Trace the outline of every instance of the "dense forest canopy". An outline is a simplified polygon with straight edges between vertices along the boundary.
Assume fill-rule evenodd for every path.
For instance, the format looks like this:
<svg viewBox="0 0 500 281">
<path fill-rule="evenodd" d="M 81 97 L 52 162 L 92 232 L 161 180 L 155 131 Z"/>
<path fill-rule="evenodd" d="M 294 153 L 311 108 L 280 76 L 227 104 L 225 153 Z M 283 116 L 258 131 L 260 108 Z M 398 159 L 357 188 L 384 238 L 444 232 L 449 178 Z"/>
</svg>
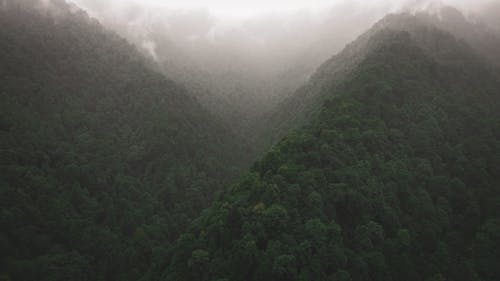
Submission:
<svg viewBox="0 0 500 281">
<path fill-rule="evenodd" d="M 369 33 L 348 47 L 366 52 L 360 62 L 343 76 L 342 82 L 324 85 L 321 94 L 328 98 L 319 113 L 308 126 L 288 135 L 256 164 L 246 176 L 229 190 L 192 224 L 189 231 L 181 237 L 159 271 L 162 280 L 492 280 L 499 280 L 500 273 L 494 265 L 500 259 L 500 193 L 500 110 L 500 71 L 473 52 L 472 48 L 446 32 L 422 23 L 419 18 L 408 15 L 392 15 L 385 19 Z M 323 77 L 336 67 L 327 64 L 322 67 Z M 403 23 L 397 31 L 393 22 Z"/>
<path fill-rule="evenodd" d="M 448 6 L 439 6 L 431 11 L 406 12 L 386 16 L 375 24 L 371 29 L 360 35 L 358 39 L 348 44 L 346 48 L 323 63 L 305 84 L 266 115 L 267 122 L 263 123 L 265 135 L 260 138 L 273 142 L 280 140 L 291 129 L 295 128 L 299 125 L 307 124 L 312 115 L 316 114 L 322 104 L 328 97 L 329 92 L 323 89 L 333 87 L 344 81 L 346 75 L 364 59 L 368 51 L 372 49 L 374 44 L 381 43 L 371 39 L 375 32 L 385 29 L 403 30 L 414 34 L 415 29 L 424 27 L 431 28 L 438 28 L 443 31 L 451 33 L 457 40 L 466 42 L 476 53 L 495 65 L 500 67 L 500 34 L 480 21 L 475 22 L 468 19 L 458 9 Z M 432 46 L 433 41 L 429 42 L 421 41 L 417 44 L 428 44 L 424 48 L 436 48 L 440 45 Z"/>
<path fill-rule="evenodd" d="M 4 1 L 0 9 L 0 199 L 0 253 L 0 272 L 13 280 L 66 280 L 78 277 L 82 280 L 137 280 L 145 271 L 155 255 L 176 239 L 186 225 L 209 203 L 221 186 L 234 177 L 245 157 L 244 149 L 238 148 L 227 128 L 214 118 L 181 86 L 167 79 L 129 43 L 63 1 L 53 1 L 35 6 L 36 1 Z"/>
<path fill-rule="evenodd" d="M 0 0 L 0 280 L 163 280 L 236 281 L 240 280 L 433 281 L 500 281 L 500 39 L 495 2 L 478 8 L 474 17 L 449 6 L 418 2 L 410 12 L 388 14 L 335 55 L 348 36 L 340 33 L 341 27 L 323 32 L 340 37 L 296 43 L 304 53 L 269 60 L 259 66 L 266 71 L 246 70 L 231 51 L 244 55 L 254 44 L 238 50 L 222 49 L 201 69 L 174 46 L 188 43 L 169 41 L 160 31 L 166 27 L 151 26 L 151 35 L 157 45 L 156 56 L 147 55 L 141 42 L 115 34 L 116 24 L 104 25 L 72 2 L 64 0 Z M 336 10 L 333 14 L 347 13 L 344 23 L 365 20 L 347 30 L 360 31 L 369 21 L 367 10 Z M 104 8 L 110 1 L 80 0 Z M 208 52 L 203 44 L 191 44 L 197 53 Z M 147 12 L 130 10 L 130 16 L 139 19 Z M 221 58 L 221 73 L 209 73 Z M 368 7 L 360 3 L 341 7 Z M 385 10 L 379 7 L 371 16 Z"/>
</svg>

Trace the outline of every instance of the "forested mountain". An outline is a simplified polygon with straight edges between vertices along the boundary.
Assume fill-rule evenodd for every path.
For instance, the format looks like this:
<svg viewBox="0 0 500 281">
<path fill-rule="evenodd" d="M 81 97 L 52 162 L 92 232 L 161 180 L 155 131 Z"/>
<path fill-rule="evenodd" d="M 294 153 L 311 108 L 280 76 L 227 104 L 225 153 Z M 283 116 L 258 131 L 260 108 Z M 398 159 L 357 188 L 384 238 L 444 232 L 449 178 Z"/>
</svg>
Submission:
<svg viewBox="0 0 500 281">
<path fill-rule="evenodd" d="M 216 120 L 182 87 L 167 79 L 131 45 L 90 18 L 81 10 L 61 0 L 44 1 L 32 0 L 2 0 L 0 6 L 0 280 L 138 280 L 155 257 L 165 250 L 197 213 L 209 203 L 216 193 L 236 172 L 244 157 L 241 149 L 237 149 L 227 129 Z"/>
<path fill-rule="evenodd" d="M 259 161 L 246 176 L 228 190 L 192 224 L 188 232 L 179 239 L 165 258 L 156 260 L 150 276 L 162 280 L 350 280 L 429 280 L 477 280 L 488 281 L 499 280 L 500 246 L 500 71 L 467 43 L 419 16 L 401 14 L 388 16 L 320 68 L 310 82 L 295 98 L 301 101 L 300 107 L 288 108 L 288 116 L 312 112 L 316 104 L 323 103 L 321 109 L 304 128 L 289 134 Z"/>
<path fill-rule="evenodd" d="M 155 61 L 166 76 L 182 84 L 196 96 L 202 106 L 225 122 L 254 155 L 261 154 L 271 146 L 268 133 L 268 113 L 274 111 L 275 106 L 291 95 L 306 82 L 320 64 L 343 48 L 346 43 L 353 40 L 387 12 L 381 6 L 371 3 L 369 10 L 360 3 L 349 1 L 331 1 L 333 6 L 327 9 L 316 9 L 299 13 L 288 8 L 256 16 L 241 16 L 237 12 L 251 13 L 244 6 L 259 5 L 258 1 L 245 1 L 239 6 L 234 0 L 222 5 L 216 1 L 168 1 L 72 0 L 83 6 L 106 26 L 118 32 Z M 211 9 L 196 9 L 192 7 L 205 2 L 227 12 L 234 7 L 236 14 L 229 17 L 221 17 Z M 272 4 L 263 5 L 270 8 Z"/>
<path fill-rule="evenodd" d="M 500 53 L 500 33 L 496 30 L 494 4 L 483 22 L 468 18 L 452 7 L 439 6 L 440 10 L 388 15 L 318 68 L 306 84 L 293 94 L 292 89 L 300 85 L 330 44 L 342 42 L 328 37 L 323 46 L 314 45 L 301 57 L 273 48 L 268 61 L 259 62 L 250 49 L 263 44 L 258 39 L 236 48 L 195 50 L 211 66 L 200 70 L 167 44 L 192 47 L 206 38 L 188 29 L 209 28 L 198 23 L 208 18 L 186 21 L 185 43 L 163 41 L 165 26 L 156 27 L 151 34 L 136 34 L 145 38 L 152 56 L 147 58 L 137 48 L 66 0 L 0 0 L 0 280 L 102 280 L 249 281 L 253 280 L 420 281 L 500 281 Z M 277 144 L 236 181 L 239 174 L 257 154 L 273 143 Z M 287 29 L 277 28 L 264 33 L 272 37 Z M 132 10 L 129 19 L 138 18 Z"/>
<path fill-rule="evenodd" d="M 223 122 L 246 148 L 250 157 L 255 157 L 270 148 L 272 143 L 268 138 L 267 114 L 273 112 L 276 106 L 286 98 L 291 95 L 304 83 L 317 66 L 316 61 L 306 57 L 301 60 L 294 61 L 291 65 L 278 66 L 267 63 L 250 61 L 216 48 L 196 58 L 189 57 L 189 50 L 185 50 L 164 38 L 165 35 L 161 33 L 153 37 L 156 44 L 156 53 L 159 66 L 165 75 L 183 83 L 187 88 L 207 110 Z M 206 56 L 211 59 L 199 58 Z M 262 60 L 257 57 L 256 61 Z"/>
<path fill-rule="evenodd" d="M 325 88 L 335 87 L 344 80 L 345 76 L 353 70 L 360 62 L 364 60 L 367 54 L 378 42 L 370 40 L 375 33 L 381 30 L 387 29 L 408 31 L 416 36 L 415 32 L 423 28 L 437 28 L 443 31 L 451 33 L 457 40 L 465 42 L 479 55 L 500 67 L 500 33 L 496 33 L 490 26 L 468 19 L 458 10 L 450 6 L 440 6 L 432 11 L 425 10 L 418 12 L 389 15 L 375 24 L 372 28 L 364 33 L 355 41 L 351 43 L 342 51 L 321 65 L 311 79 L 294 94 L 284 101 L 266 116 L 268 120 L 263 139 L 273 143 L 281 139 L 289 130 L 305 124 L 317 112 L 321 105 L 328 96 Z M 441 52 L 436 42 L 419 41 L 416 43 L 427 49 L 434 48 L 434 50 L 430 50 L 432 54 Z"/>
</svg>

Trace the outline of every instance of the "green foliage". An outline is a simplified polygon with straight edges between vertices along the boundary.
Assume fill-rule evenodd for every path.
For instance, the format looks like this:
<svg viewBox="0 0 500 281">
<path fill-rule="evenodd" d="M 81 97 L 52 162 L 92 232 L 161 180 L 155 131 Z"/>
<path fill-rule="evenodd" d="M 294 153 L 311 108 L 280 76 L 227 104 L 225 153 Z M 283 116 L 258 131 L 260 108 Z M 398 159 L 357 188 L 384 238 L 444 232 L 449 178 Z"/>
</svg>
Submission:
<svg viewBox="0 0 500 281">
<path fill-rule="evenodd" d="M 164 78 L 130 45 L 61 0 L 53 0 L 50 12 L 28 0 L 7 0 L 0 7 L 0 279 L 5 280 L 304 280 L 377 281 L 416 280 L 500 281 L 500 221 L 500 173 L 500 74 L 450 34 L 428 27 L 412 27 L 410 31 L 382 30 L 352 45 L 348 63 L 342 55 L 325 64 L 312 81 L 318 94 L 307 95 L 300 110 L 288 110 L 289 114 L 307 113 L 325 98 L 324 105 L 308 126 L 287 135 L 230 189 L 223 192 L 210 208 L 193 220 L 231 178 L 244 158 L 227 131 L 209 116 L 183 88 Z"/>
<path fill-rule="evenodd" d="M 231 143 L 225 142 L 230 136 L 183 88 L 164 78 L 126 41 L 107 31 L 81 11 L 76 11 L 64 1 L 48 1 L 51 6 L 49 10 L 31 0 L 7 0 L 0 5 L 0 279 L 15 280 L 138 280 L 148 270 L 152 260 L 163 256 L 171 244 L 198 213 L 211 202 L 215 195 L 234 174 L 234 167 L 240 163 Z"/>
<path fill-rule="evenodd" d="M 177 243 L 177 247 L 164 272 L 163 280 L 197 280 L 183 274 L 188 262 L 181 254 L 193 244 L 210 252 L 208 280 L 223 278 L 230 280 L 451 280 L 476 280 L 491 281 L 500 279 L 496 264 L 500 263 L 498 252 L 499 183 L 500 121 L 500 75 L 448 35 L 436 30 L 423 30 L 413 32 L 382 31 L 372 38 L 377 42 L 367 56 L 347 77 L 341 85 L 324 88 L 324 95 L 330 97 L 319 114 L 308 126 L 287 136 L 255 165 L 251 173 L 224 195 L 192 225 L 189 233 L 194 238 L 191 245 Z M 242 272 L 241 257 L 241 246 L 230 248 L 210 241 L 224 236 L 225 244 L 251 243 L 251 254 L 246 255 L 247 266 Z M 441 54 L 421 46 L 417 40 L 440 43 L 440 52 L 447 53 L 447 61 L 441 61 Z M 238 224 L 219 218 L 229 211 L 238 210 Z M 217 232 L 210 231 L 215 225 L 217 220 Z M 237 276 L 244 271 L 246 277 Z"/>
</svg>

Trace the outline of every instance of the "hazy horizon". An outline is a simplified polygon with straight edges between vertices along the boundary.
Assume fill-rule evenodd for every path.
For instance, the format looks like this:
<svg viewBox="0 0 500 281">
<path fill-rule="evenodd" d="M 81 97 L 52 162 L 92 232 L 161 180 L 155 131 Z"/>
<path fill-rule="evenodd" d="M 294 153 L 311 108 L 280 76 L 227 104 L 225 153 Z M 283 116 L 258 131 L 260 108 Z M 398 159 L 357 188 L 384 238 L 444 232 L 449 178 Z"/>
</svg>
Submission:
<svg viewBox="0 0 500 281">
<path fill-rule="evenodd" d="M 170 60 L 170 62 L 181 59 L 183 65 L 191 65 L 204 71 L 225 73 L 244 70 L 253 70 L 257 75 L 270 76 L 279 74 L 296 64 L 306 56 L 313 60 L 315 65 L 333 55 L 386 14 L 393 12 L 424 9 L 440 3 L 456 7 L 468 14 L 479 13 L 487 3 L 495 2 L 491 0 L 470 1 L 462 0 L 434 1 L 390 0 L 349 1 L 345 0 L 322 0 L 314 1 L 292 0 L 249 1 L 209 0 L 149 0 L 145 1 L 131 0 L 120 1 L 116 0 L 74 0 L 74 2 L 111 29 L 116 31 L 147 52 L 153 58 L 160 61 Z"/>
</svg>

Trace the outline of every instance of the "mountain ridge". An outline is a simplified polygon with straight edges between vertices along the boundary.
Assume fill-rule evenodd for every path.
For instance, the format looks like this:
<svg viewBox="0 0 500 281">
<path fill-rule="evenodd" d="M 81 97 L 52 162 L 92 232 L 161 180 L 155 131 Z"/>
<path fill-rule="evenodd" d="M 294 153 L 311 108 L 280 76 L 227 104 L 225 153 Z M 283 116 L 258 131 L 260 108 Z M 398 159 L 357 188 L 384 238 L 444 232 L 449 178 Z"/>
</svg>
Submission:
<svg viewBox="0 0 500 281">
<path fill-rule="evenodd" d="M 495 59 L 496 38 L 481 42 L 492 33 L 447 6 L 432 14 L 421 12 L 388 15 L 318 68 L 307 83 L 272 113 L 261 118 L 262 125 L 237 133 L 206 107 L 213 94 L 198 86 L 215 81 L 191 81 L 185 86 L 165 77 L 169 72 L 140 54 L 137 48 L 65 0 L 0 0 L 0 229 L 0 280 L 104 280 L 249 281 L 254 280 L 397 281 L 497 281 L 500 277 L 497 264 L 500 259 L 500 174 L 500 70 Z M 234 180 L 255 154 L 276 143 L 238 179 Z M 297 69 L 289 78 L 308 71 Z M 230 120 L 241 125 L 249 120 Z M 199 101 L 202 92 L 207 100 Z"/>
<path fill-rule="evenodd" d="M 155 256 L 169 246 L 190 222 L 216 195 L 220 188 L 234 177 L 245 163 L 244 151 L 232 139 L 231 133 L 205 110 L 185 88 L 166 78 L 128 42 L 64 1 L 4 0 L 0 6 L 0 193 L 0 227 L 0 279 L 19 280 L 138 280 Z"/>
<path fill-rule="evenodd" d="M 499 273 L 486 268 L 496 256 L 484 247 L 496 250 L 494 229 L 498 229 L 499 199 L 496 189 L 499 179 L 494 167 L 499 165 L 499 97 L 496 89 L 500 84 L 499 72 L 449 33 L 438 29 L 417 28 L 412 33 L 404 30 L 384 30 L 375 32 L 370 38 L 375 44 L 357 66 L 335 88 L 324 87 L 321 93 L 327 97 L 323 107 L 308 126 L 289 134 L 261 159 L 241 181 L 223 194 L 191 227 L 174 246 L 171 258 L 165 260 L 160 280 L 463 280 L 495 280 Z"/>
<path fill-rule="evenodd" d="M 269 141 L 276 142 L 289 130 L 306 124 L 308 119 L 314 115 L 315 109 L 322 103 L 322 98 L 317 94 L 324 88 L 332 87 L 338 80 L 342 80 L 366 55 L 374 47 L 370 44 L 377 44 L 372 39 L 375 33 L 385 29 L 402 30 L 415 34 L 416 29 L 438 29 L 447 34 L 444 38 L 460 41 L 464 48 L 473 48 L 475 53 L 493 67 L 498 67 L 499 65 L 494 57 L 499 52 L 492 52 L 483 46 L 481 41 L 476 39 L 473 34 L 483 31 L 479 36 L 489 36 L 491 44 L 483 44 L 487 46 L 500 46 L 500 38 L 495 37 L 492 33 L 487 31 L 484 26 L 467 21 L 462 13 L 456 9 L 449 6 L 443 6 L 438 9 L 444 14 L 449 14 L 453 16 L 442 17 L 437 14 L 430 14 L 424 11 L 409 13 L 409 12 L 390 14 L 380 20 L 370 29 L 358 37 L 355 41 L 348 43 L 344 49 L 319 66 L 308 82 L 293 95 L 279 105 L 272 113 L 268 114 L 266 118 L 271 120 L 266 130 L 274 132 L 274 136 Z M 468 33 L 458 30 L 453 30 L 448 18 L 457 18 L 461 26 L 466 26 Z M 445 59 L 444 54 L 437 54 L 439 46 L 421 46 L 427 48 L 435 48 L 432 51 L 436 58 Z M 333 75 L 322 77 L 325 72 Z M 418 44 L 426 44 L 423 40 Z"/>
</svg>

